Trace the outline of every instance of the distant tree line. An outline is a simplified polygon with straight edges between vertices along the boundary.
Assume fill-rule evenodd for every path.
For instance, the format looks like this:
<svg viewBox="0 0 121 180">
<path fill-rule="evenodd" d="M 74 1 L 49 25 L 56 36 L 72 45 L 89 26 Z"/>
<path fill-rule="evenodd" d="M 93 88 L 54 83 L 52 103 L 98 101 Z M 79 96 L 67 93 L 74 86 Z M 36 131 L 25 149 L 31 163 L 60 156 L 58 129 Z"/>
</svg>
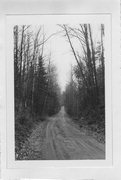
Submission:
<svg viewBox="0 0 121 180">
<path fill-rule="evenodd" d="M 72 27 L 68 25 L 60 25 L 60 27 L 64 30 L 66 39 L 67 39 L 71 49 L 76 62 L 77 62 L 77 65 L 71 68 L 70 81 L 71 82 L 67 84 L 66 89 L 64 93 L 64 101 L 66 110 L 70 115 L 79 119 L 79 117 L 85 117 L 85 122 L 88 123 L 94 123 L 99 125 L 101 122 L 103 127 L 105 126 L 104 119 L 105 121 L 105 80 L 104 76 L 105 72 L 104 53 L 104 26 L 102 23 L 100 26 L 100 32 L 99 30 L 100 35 L 98 39 L 98 41 L 95 41 L 93 36 L 91 24 L 79 24 L 79 26 L 77 27 Z M 80 50 L 76 48 L 75 44 L 73 43 L 78 42 L 80 45 Z"/>
</svg>

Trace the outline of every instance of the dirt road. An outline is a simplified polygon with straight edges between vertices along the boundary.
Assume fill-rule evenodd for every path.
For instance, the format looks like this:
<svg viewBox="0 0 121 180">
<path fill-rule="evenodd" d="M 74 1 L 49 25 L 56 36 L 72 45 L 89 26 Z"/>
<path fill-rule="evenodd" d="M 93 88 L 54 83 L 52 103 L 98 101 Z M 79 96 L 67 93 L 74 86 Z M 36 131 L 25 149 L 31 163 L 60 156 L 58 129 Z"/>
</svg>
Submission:
<svg viewBox="0 0 121 180">
<path fill-rule="evenodd" d="M 56 160 L 65 160 L 72 159 L 76 160 L 81 159 L 104 159 L 105 157 L 105 149 L 104 145 L 96 141 L 96 140 L 89 136 L 85 135 L 85 132 L 83 131 L 74 123 L 72 121 L 67 115 L 64 109 L 64 107 L 62 107 L 59 113 L 53 117 L 49 118 L 47 123 L 42 123 L 35 128 L 29 139 L 29 144 L 24 146 L 29 146 L 29 152 L 27 156 L 27 159 L 34 159 L 39 160 L 37 159 Z"/>
</svg>

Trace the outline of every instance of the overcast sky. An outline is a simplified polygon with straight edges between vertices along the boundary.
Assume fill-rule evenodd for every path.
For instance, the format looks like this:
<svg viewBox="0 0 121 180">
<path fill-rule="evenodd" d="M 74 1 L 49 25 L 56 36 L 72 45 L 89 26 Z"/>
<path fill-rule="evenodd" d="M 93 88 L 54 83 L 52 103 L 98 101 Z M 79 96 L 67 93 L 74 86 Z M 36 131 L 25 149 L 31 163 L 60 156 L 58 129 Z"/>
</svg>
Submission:
<svg viewBox="0 0 121 180">
<path fill-rule="evenodd" d="M 64 38 L 62 34 L 58 34 L 53 36 L 47 41 L 45 48 L 45 54 L 50 52 L 51 54 L 51 61 L 56 65 L 57 69 L 58 78 L 58 82 L 62 91 L 64 91 L 66 83 L 69 81 L 70 73 L 70 69 L 72 62 L 73 64 L 75 63 L 76 65 L 75 59 L 73 57 L 69 43 L 68 44 L 67 40 L 65 36 Z M 59 26 L 55 25 L 44 25 L 44 29 L 46 33 L 46 36 L 50 36 L 49 35 L 61 30 Z"/>
</svg>

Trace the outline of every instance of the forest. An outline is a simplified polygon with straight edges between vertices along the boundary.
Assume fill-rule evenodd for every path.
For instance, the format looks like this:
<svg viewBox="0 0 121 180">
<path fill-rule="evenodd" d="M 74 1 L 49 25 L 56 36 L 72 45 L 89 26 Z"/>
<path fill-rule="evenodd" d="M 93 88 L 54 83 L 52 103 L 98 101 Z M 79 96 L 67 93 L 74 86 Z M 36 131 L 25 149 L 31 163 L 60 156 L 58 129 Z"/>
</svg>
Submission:
<svg viewBox="0 0 121 180">
<path fill-rule="evenodd" d="M 20 150 L 27 136 L 29 136 L 31 129 L 38 121 L 44 121 L 46 114 L 50 116 L 58 112 L 60 108 L 60 89 L 57 82 L 56 75 L 56 67 L 51 63 L 49 55 L 47 57 L 43 57 L 44 45 L 47 40 L 43 31 L 41 26 L 38 31 L 34 35 L 30 26 L 22 25 L 24 26 L 15 26 L 14 29 L 14 66 L 15 98 L 15 132 L 16 152 Z M 46 60 L 46 65 L 44 64 Z"/>
<path fill-rule="evenodd" d="M 100 142 L 105 143 L 105 77 L 104 34 L 104 25 L 100 23 L 99 32 L 99 36 L 98 41 L 94 39 L 91 24 L 79 24 L 75 27 L 67 24 L 59 24 L 58 27 L 60 33 L 54 33 L 50 36 L 47 36 L 44 31 L 43 25 L 39 26 L 34 32 L 31 25 L 19 25 L 14 26 L 14 80 L 15 112 L 15 146 L 16 158 L 17 158 L 24 143 L 30 135 L 36 125 L 42 122 L 48 122 L 47 117 L 51 117 L 59 112 L 63 105 L 67 114 L 73 121 L 79 125 L 80 129 L 85 128 L 87 132 L 95 136 Z M 46 44 L 47 44 L 50 38 L 60 35 L 67 42 L 76 64 L 71 65 L 69 79 L 63 92 L 58 81 L 58 74 L 56 66 L 51 59 L 51 52 L 45 53 Z M 74 44 L 78 44 L 78 47 Z"/>
<path fill-rule="evenodd" d="M 104 26 L 102 23 L 100 26 L 100 38 L 96 43 L 94 40 L 92 33 L 91 25 L 90 24 L 86 24 L 82 25 L 80 24 L 78 28 L 72 28 L 71 26 L 65 25 L 61 25 L 61 27 L 64 31 L 69 44 L 73 54 L 76 62 L 77 62 L 77 65 L 71 68 L 70 77 L 70 83 L 66 86 L 66 90 L 63 94 L 64 98 L 64 103 L 66 110 L 67 113 L 80 124 L 81 127 L 84 126 L 88 129 L 88 132 L 95 132 L 93 133 L 99 141 L 104 143 L 105 141 L 105 76 L 104 53 Z M 80 49 L 80 51 L 76 49 L 75 48 L 73 44 L 73 39 L 76 39 L 76 42 L 79 41 L 81 49 L 82 47 L 82 52 Z"/>
</svg>

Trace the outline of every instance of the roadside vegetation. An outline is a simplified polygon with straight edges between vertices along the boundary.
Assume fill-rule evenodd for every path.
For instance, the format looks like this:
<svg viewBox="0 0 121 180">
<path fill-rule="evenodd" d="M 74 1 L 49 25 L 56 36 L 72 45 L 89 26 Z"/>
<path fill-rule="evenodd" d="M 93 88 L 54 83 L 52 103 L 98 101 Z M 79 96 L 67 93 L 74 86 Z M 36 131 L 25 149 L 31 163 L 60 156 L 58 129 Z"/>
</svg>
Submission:
<svg viewBox="0 0 121 180">
<path fill-rule="evenodd" d="M 15 93 L 15 141 L 16 149 L 15 147 L 16 154 L 16 158 L 19 158 L 19 153 L 25 141 L 30 134 L 32 129 L 37 123 L 42 121 L 46 119 L 46 116 L 50 116 L 58 112 L 60 108 L 60 89 L 57 82 L 57 78 L 56 67 L 52 64 L 50 59 L 50 55 L 44 55 L 44 46 L 47 40 L 44 33 L 42 25 L 39 27 L 36 32 L 33 32 L 31 26 L 22 25 L 24 26 L 15 26 L 14 29 L 14 71 Z"/>
<path fill-rule="evenodd" d="M 92 135 L 99 141 L 104 143 L 105 141 L 105 89 L 105 85 L 104 70 L 105 72 L 104 63 L 104 26 L 102 23 L 100 26 L 99 36 L 96 40 L 93 35 L 94 35 L 90 24 L 81 24 L 77 27 L 72 27 L 68 25 L 61 25 L 61 27 L 64 31 L 64 35 L 66 38 L 69 44 L 77 65 L 71 67 L 70 80 L 66 87 L 66 90 L 63 95 L 64 103 L 67 112 L 80 126 L 80 127 L 86 129 L 87 133 Z M 79 44 L 79 48 L 77 50 L 77 44 Z"/>
</svg>

